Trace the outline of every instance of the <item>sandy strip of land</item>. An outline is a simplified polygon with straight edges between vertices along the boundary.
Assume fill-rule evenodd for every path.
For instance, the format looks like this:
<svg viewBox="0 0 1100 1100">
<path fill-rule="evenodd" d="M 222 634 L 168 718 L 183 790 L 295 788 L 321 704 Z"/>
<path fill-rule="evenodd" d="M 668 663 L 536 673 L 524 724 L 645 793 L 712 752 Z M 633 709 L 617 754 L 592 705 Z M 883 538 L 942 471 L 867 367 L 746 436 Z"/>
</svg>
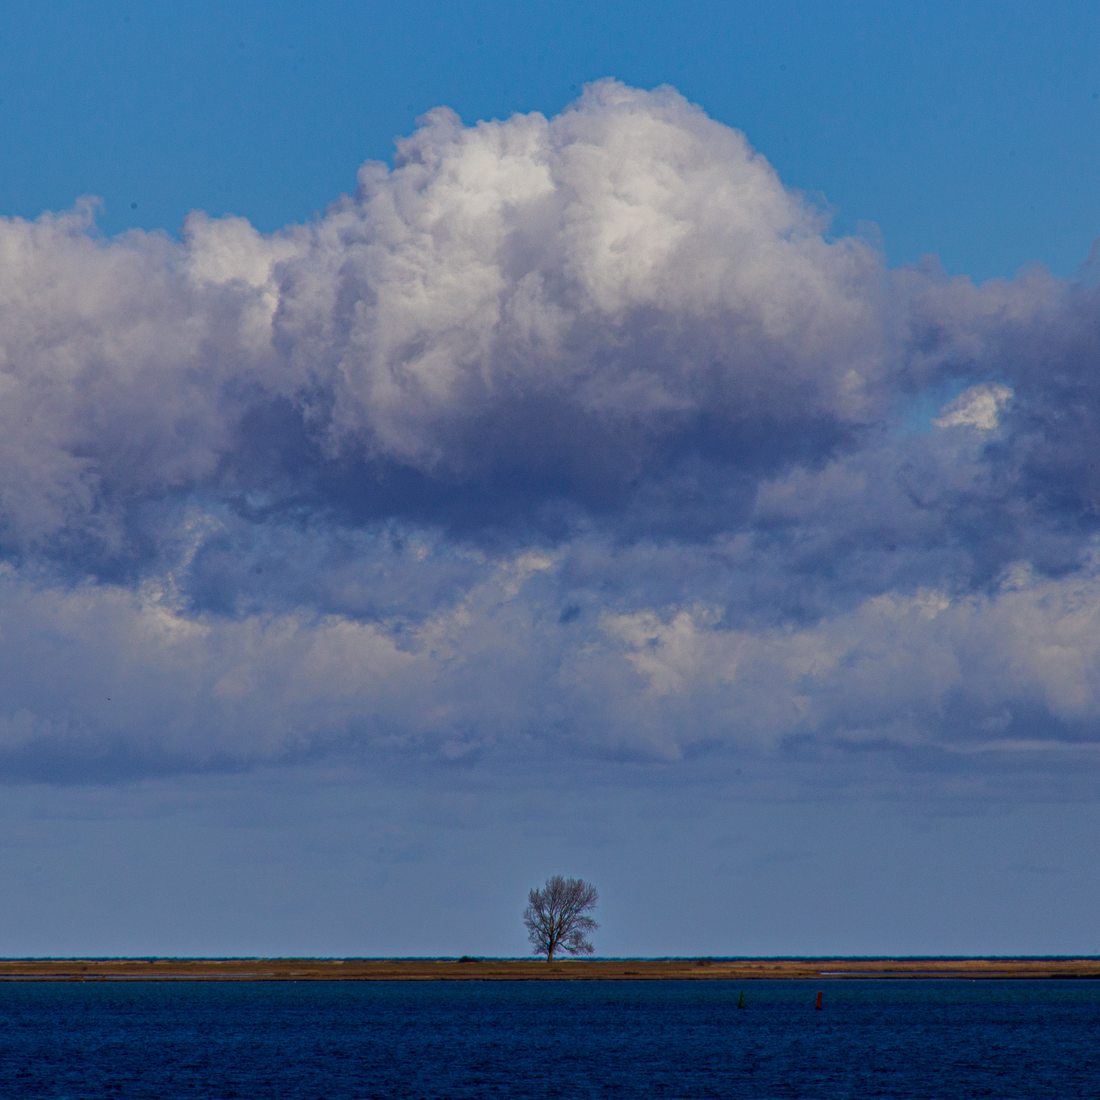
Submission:
<svg viewBox="0 0 1100 1100">
<path fill-rule="evenodd" d="M 1100 958 L 1051 959 L 994 957 L 958 959 L 781 959 L 565 960 L 551 964 L 538 960 L 465 959 L 441 960 L 417 959 L 382 960 L 372 959 L 18 959 L 0 960 L 0 981 L 143 980 L 292 981 L 573 980 L 719 980 L 788 979 L 819 980 L 947 978 L 962 979 L 1003 979 L 1100 978 Z"/>
</svg>

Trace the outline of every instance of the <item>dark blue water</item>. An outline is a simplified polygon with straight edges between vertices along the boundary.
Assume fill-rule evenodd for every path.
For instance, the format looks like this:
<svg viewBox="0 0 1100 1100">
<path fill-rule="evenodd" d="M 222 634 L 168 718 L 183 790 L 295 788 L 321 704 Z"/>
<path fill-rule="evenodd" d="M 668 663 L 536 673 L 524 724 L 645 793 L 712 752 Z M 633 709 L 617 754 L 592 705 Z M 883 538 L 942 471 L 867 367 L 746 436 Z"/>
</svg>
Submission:
<svg viewBox="0 0 1100 1100">
<path fill-rule="evenodd" d="M 340 1100 L 369 1097 L 563 1097 L 906 1098 L 1100 1098 L 1100 983 L 1088 981 L 908 981 L 819 982 L 227 983 L 9 983 L 0 985 L 0 1096 L 15 1098 L 211 1098 Z M 823 1011 L 813 1009 L 816 990 L 824 990 Z"/>
</svg>

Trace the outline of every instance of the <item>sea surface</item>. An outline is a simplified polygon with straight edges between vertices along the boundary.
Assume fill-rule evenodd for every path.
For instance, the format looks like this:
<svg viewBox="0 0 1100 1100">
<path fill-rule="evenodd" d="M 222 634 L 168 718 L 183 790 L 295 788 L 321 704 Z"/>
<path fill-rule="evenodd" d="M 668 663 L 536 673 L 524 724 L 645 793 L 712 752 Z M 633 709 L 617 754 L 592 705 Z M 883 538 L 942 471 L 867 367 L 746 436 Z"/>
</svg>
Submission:
<svg viewBox="0 0 1100 1100">
<path fill-rule="evenodd" d="M 311 1100 L 380 1097 L 602 1097 L 845 1098 L 1100 1098 L 1100 981 L 955 981 L 919 980 L 574 982 L 118 982 L 0 983 L 0 1097 L 21 1099 L 216 1098 Z"/>
</svg>

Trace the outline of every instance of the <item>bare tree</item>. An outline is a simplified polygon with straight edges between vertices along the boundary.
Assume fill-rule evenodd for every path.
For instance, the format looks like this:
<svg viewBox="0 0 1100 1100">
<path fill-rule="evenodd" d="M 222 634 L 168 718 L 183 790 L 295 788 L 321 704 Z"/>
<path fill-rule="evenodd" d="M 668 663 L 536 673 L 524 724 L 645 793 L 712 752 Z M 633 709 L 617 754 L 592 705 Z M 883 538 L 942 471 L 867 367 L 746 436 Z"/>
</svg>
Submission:
<svg viewBox="0 0 1100 1100">
<path fill-rule="evenodd" d="M 587 937 L 598 928 L 598 924 L 589 914 L 598 903 L 598 893 L 593 885 L 582 880 L 555 875 L 547 880 L 543 889 L 530 889 L 524 920 L 535 954 L 545 954 L 548 963 L 553 961 L 555 952 L 560 948 L 572 955 L 593 953 L 593 948 Z"/>
</svg>

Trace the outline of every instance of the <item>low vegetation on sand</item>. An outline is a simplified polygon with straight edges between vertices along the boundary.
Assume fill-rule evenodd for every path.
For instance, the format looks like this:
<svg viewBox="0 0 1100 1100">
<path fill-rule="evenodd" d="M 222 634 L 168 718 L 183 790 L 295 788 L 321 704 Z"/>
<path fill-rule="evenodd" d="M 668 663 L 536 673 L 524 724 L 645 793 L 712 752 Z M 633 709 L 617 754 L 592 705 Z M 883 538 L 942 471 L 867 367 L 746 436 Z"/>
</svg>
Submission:
<svg viewBox="0 0 1100 1100">
<path fill-rule="evenodd" d="M 468 956 L 458 959 L 151 959 L 52 959 L 0 960 L 0 981 L 40 980 L 177 980 L 277 981 L 282 980 L 409 980 L 723 980 L 784 979 L 820 980 L 926 978 L 1005 979 L 1100 978 L 1100 958 L 1056 959 L 975 958 L 971 959 L 710 959 L 570 960 L 558 961 L 475 958 Z"/>
</svg>

